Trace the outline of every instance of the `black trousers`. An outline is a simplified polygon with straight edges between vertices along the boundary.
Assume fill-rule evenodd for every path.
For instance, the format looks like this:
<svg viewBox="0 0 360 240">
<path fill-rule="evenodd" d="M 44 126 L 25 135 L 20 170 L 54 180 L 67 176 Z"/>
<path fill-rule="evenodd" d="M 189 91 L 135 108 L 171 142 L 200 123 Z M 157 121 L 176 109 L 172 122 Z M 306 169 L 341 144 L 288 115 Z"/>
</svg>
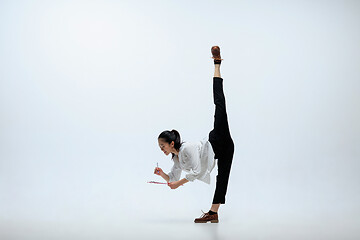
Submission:
<svg viewBox="0 0 360 240">
<path fill-rule="evenodd" d="M 216 187 L 212 204 L 219 204 L 217 203 L 225 204 L 225 195 L 226 195 L 229 178 L 232 162 L 234 151 L 234 144 L 230 134 L 227 116 L 225 100 L 225 96 L 223 90 L 223 79 L 218 77 L 213 77 L 213 93 L 215 108 L 214 122 L 214 126 L 213 130 L 209 134 L 209 141 L 213 148 L 215 155 L 215 159 L 218 159 L 218 174 L 216 177 Z"/>
</svg>

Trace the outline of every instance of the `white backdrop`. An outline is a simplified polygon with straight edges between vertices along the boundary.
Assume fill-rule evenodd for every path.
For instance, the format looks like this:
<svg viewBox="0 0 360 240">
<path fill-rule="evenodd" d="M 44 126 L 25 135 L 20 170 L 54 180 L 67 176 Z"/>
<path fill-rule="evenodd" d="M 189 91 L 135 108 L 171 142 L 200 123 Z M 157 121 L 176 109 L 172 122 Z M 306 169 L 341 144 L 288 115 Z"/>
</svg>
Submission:
<svg viewBox="0 0 360 240">
<path fill-rule="evenodd" d="M 327 239 L 358 239 L 360 218 L 360 93 L 360 2 L 354 1 L 13 1 L 0 1 L 0 239 L 116 239 L 165 238 L 182 239 L 191 233 L 193 238 L 230 239 L 234 236 L 255 239 L 301 239 L 312 236 Z M 172 166 L 170 155 L 166 157 L 158 148 L 157 137 L 163 130 L 178 129 L 184 141 L 194 141 L 204 138 L 212 128 L 214 109 L 212 94 L 213 65 L 210 52 L 211 45 L 220 45 L 224 60 L 221 68 L 231 132 L 236 146 L 226 204 L 219 209 L 219 225 L 193 225 L 193 219 L 209 209 L 215 186 L 216 167 L 212 173 L 211 186 L 196 181 L 174 190 L 162 185 L 146 184 L 150 180 L 162 181 L 152 172 L 157 162 L 167 173 Z"/>
</svg>

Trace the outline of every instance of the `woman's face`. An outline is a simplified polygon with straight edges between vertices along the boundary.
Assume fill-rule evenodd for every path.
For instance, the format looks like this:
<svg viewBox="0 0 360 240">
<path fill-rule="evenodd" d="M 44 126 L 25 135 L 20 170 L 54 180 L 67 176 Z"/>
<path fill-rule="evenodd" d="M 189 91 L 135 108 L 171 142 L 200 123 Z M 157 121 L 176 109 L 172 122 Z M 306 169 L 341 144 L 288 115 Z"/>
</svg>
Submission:
<svg viewBox="0 0 360 240">
<path fill-rule="evenodd" d="M 165 155 L 169 155 L 174 149 L 174 141 L 170 142 L 172 143 L 170 144 L 166 142 L 161 138 L 158 139 L 159 146 L 161 150 L 162 151 L 163 151 Z"/>
</svg>

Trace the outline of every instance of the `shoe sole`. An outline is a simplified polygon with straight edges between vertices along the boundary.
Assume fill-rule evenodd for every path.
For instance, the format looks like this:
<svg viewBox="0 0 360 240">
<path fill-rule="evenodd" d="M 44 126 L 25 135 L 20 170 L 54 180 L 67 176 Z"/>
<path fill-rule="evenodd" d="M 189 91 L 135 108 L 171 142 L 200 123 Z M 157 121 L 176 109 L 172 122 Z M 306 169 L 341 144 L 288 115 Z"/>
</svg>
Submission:
<svg viewBox="0 0 360 240">
<path fill-rule="evenodd" d="M 220 221 L 218 220 L 209 220 L 207 221 L 195 221 L 195 223 L 206 223 L 210 221 L 212 223 L 217 223 Z"/>
</svg>

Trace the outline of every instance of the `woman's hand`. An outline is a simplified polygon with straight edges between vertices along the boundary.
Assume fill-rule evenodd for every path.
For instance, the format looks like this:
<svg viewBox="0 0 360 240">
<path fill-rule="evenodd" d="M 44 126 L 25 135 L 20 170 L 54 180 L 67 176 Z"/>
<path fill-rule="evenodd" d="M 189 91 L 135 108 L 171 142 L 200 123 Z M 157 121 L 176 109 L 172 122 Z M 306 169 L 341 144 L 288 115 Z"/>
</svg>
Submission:
<svg viewBox="0 0 360 240">
<path fill-rule="evenodd" d="M 168 185 L 171 189 L 176 189 L 177 188 L 182 184 L 178 181 L 174 181 L 176 182 L 169 182 Z"/>
<path fill-rule="evenodd" d="M 162 176 L 160 175 L 164 173 L 162 169 L 158 167 L 156 167 L 154 171 L 154 174 Z"/>
</svg>

